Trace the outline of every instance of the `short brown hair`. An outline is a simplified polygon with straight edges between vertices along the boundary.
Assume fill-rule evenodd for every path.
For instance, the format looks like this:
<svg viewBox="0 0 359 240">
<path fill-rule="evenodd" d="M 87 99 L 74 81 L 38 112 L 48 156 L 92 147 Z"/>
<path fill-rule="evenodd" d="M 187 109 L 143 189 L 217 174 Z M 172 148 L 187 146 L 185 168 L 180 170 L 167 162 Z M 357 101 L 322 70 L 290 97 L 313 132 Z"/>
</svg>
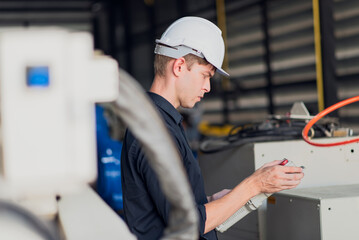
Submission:
<svg viewBox="0 0 359 240">
<path fill-rule="evenodd" d="M 155 75 L 164 76 L 166 67 L 169 61 L 173 59 L 173 58 L 158 54 L 155 55 L 154 65 L 154 69 Z M 203 58 L 196 56 L 192 54 L 188 54 L 184 56 L 188 66 L 188 70 L 191 70 L 192 65 L 195 63 L 197 63 L 201 65 L 206 65 L 211 64 L 204 58 Z"/>
</svg>

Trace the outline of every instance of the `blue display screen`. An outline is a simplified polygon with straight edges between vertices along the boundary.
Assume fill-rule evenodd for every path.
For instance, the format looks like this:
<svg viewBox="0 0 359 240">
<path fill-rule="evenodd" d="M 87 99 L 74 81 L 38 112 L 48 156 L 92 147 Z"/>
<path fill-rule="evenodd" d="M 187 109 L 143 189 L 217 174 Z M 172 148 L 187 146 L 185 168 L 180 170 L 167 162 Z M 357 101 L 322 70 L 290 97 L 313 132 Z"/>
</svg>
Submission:
<svg viewBox="0 0 359 240">
<path fill-rule="evenodd" d="M 37 66 L 33 67 L 27 67 L 27 86 L 34 87 L 48 87 L 49 85 L 49 68 L 46 66 Z"/>
</svg>

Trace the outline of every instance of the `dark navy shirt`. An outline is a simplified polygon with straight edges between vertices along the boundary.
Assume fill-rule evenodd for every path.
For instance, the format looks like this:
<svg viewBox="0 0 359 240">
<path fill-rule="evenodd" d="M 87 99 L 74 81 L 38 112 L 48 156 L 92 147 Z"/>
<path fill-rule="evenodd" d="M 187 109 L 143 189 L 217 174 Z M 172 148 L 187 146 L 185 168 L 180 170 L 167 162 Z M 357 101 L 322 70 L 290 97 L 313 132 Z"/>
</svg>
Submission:
<svg viewBox="0 0 359 240">
<path fill-rule="evenodd" d="M 150 166 L 139 143 L 134 137 L 130 131 L 126 131 L 121 157 L 121 169 L 125 220 L 131 230 L 139 239 L 150 240 L 158 239 L 163 236 L 163 232 L 168 223 L 170 207 L 169 203 L 160 188 L 158 180 L 156 175 Z M 203 235 L 206 219 L 206 213 L 204 204 L 208 203 L 204 188 L 204 184 L 199 165 L 192 152 L 184 133 L 182 126 L 182 116 L 165 98 L 153 93 L 148 93 L 162 116 L 169 131 L 172 136 L 182 158 L 194 196 L 197 206 L 199 218 L 200 239 L 217 240 L 215 230 Z"/>
</svg>

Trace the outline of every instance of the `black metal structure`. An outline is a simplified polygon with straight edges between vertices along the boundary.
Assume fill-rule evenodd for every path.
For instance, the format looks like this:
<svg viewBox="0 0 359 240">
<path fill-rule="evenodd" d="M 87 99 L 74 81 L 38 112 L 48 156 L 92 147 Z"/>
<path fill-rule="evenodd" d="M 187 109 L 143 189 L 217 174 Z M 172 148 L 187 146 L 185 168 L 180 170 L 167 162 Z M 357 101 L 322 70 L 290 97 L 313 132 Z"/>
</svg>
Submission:
<svg viewBox="0 0 359 240">
<path fill-rule="evenodd" d="M 268 12 L 267 1 L 263 0 L 261 3 L 262 24 L 264 36 L 263 43 L 265 51 L 264 54 L 266 70 L 267 90 L 269 104 L 268 108 L 268 112 L 272 115 L 276 112 L 274 110 L 273 95 L 272 72 L 271 65 L 271 58 L 270 43 L 270 39 L 268 21 L 268 17 L 267 10 Z"/>
<path fill-rule="evenodd" d="M 335 52 L 336 45 L 336 41 L 334 33 L 334 4 L 333 0 L 319 0 L 320 12 L 321 47 L 322 57 L 321 55 L 322 61 L 323 82 L 324 90 L 324 104 L 325 108 L 330 106 L 338 102 L 337 81 L 336 68 L 337 70 Z M 338 116 L 337 111 L 334 115 Z"/>
</svg>

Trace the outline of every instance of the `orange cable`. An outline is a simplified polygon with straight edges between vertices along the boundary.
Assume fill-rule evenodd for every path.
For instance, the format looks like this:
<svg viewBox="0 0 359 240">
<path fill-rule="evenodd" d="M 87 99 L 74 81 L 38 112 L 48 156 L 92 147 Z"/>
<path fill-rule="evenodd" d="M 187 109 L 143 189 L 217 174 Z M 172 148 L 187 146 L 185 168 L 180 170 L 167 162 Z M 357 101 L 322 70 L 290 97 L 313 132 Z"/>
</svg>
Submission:
<svg viewBox="0 0 359 240">
<path fill-rule="evenodd" d="M 321 112 L 317 114 L 314 118 L 310 120 L 304 128 L 302 132 L 302 136 L 304 140 L 305 141 L 310 144 L 315 146 L 322 147 L 328 147 L 342 145 L 351 143 L 359 141 L 359 138 L 338 142 L 328 143 L 317 143 L 310 141 L 309 136 L 308 138 L 308 133 L 312 126 L 320 119 L 331 112 L 346 105 L 359 101 L 359 96 L 357 96 L 342 101 L 335 104 L 327 108 Z"/>
</svg>

